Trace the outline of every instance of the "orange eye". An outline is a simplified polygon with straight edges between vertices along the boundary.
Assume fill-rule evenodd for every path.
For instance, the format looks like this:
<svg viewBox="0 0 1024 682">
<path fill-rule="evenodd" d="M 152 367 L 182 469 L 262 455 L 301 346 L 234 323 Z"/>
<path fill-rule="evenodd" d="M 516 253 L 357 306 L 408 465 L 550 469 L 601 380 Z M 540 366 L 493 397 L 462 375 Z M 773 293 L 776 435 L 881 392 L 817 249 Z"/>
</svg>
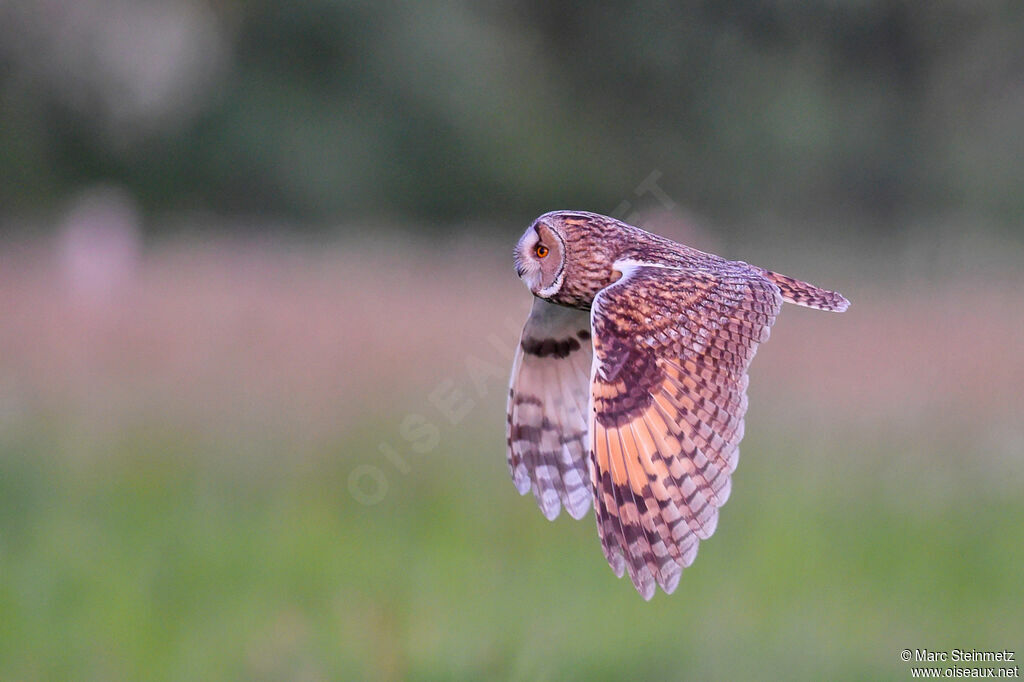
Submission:
<svg viewBox="0 0 1024 682">
<path fill-rule="evenodd" d="M 535 247 L 535 253 L 538 258 L 544 258 L 548 255 L 549 251 L 547 247 L 542 244 L 538 243 Z"/>
</svg>

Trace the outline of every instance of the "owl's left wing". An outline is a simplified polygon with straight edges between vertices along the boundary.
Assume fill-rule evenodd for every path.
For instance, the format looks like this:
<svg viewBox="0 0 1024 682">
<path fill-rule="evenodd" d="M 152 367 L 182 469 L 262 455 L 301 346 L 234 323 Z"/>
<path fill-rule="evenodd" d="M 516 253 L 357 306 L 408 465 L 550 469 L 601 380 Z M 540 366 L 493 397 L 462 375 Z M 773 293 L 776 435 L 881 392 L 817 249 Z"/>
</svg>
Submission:
<svg viewBox="0 0 1024 682">
<path fill-rule="evenodd" d="M 508 403 L 507 447 L 508 464 L 516 487 L 522 495 L 532 490 L 540 509 L 548 519 L 555 519 L 563 505 L 573 518 L 581 518 L 592 505 L 588 471 L 587 409 L 589 397 L 589 377 L 592 360 L 589 316 L 587 312 L 552 304 L 535 297 L 531 313 L 524 328 L 513 366 Z"/>
<path fill-rule="evenodd" d="M 701 271 L 648 263 L 626 262 L 615 264 L 622 277 L 598 293 L 591 310 L 594 352 L 590 407 L 591 472 L 598 529 L 605 555 L 618 577 L 627 569 L 636 588 L 646 600 L 653 596 L 656 584 L 669 594 L 677 587 L 682 568 L 694 562 L 699 541 L 714 533 L 719 509 L 730 495 L 730 474 L 735 470 L 746 408 L 747 369 L 759 343 L 765 341 L 783 300 L 777 287 L 749 265 L 726 262 Z"/>
</svg>

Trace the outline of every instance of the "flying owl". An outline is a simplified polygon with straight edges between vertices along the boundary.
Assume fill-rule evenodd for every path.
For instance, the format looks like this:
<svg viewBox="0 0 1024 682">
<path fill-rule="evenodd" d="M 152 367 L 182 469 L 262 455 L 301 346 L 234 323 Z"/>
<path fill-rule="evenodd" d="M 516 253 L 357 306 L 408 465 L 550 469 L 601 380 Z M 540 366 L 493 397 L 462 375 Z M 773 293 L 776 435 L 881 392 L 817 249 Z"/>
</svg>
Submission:
<svg viewBox="0 0 1024 682">
<path fill-rule="evenodd" d="M 515 486 L 522 495 L 531 491 L 545 516 L 553 520 L 563 507 L 577 520 L 593 505 L 602 551 L 618 578 L 627 570 L 637 591 L 648 601 L 659 585 L 667 594 L 676 589 L 683 569 L 694 562 L 699 542 L 715 532 L 719 509 L 728 499 L 744 430 L 749 366 L 759 344 L 764 342 L 784 301 L 822 310 L 844 312 L 850 303 L 841 295 L 755 266 L 705 253 L 605 216 L 587 212 L 559 211 L 541 215 L 526 231 L 515 248 L 515 270 L 535 296 L 514 360 L 508 403 L 507 458 Z"/>
</svg>

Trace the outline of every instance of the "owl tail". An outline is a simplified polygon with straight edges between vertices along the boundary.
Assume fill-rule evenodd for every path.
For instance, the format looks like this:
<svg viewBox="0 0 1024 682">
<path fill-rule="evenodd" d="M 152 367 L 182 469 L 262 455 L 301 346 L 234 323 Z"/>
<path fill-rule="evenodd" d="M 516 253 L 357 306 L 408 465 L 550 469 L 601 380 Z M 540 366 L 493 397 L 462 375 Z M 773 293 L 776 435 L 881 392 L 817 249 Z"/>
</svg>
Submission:
<svg viewBox="0 0 1024 682">
<path fill-rule="evenodd" d="M 837 292 L 822 289 L 810 284 L 790 277 L 766 270 L 765 274 L 769 280 L 778 286 L 784 301 L 811 308 L 828 311 L 843 312 L 849 307 L 849 301 Z"/>
</svg>

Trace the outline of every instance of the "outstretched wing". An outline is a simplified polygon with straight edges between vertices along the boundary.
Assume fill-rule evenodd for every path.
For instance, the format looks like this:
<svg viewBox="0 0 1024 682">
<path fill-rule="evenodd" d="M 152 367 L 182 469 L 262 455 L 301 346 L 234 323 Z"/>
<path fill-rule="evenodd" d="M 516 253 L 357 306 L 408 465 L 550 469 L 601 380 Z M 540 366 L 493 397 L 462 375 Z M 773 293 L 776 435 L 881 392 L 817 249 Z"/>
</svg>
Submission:
<svg viewBox="0 0 1024 682">
<path fill-rule="evenodd" d="M 589 378 L 592 361 L 590 322 L 587 312 L 556 305 L 535 298 L 532 310 L 524 328 L 513 366 L 508 404 L 507 449 L 508 463 L 517 489 L 522 494 L 532 491 L 544 515 L 554 520 L 563 505 L 573 518 L 581 518 L 589 508 L 591 500 L 588 473 L 587 409 L 589 397 Z"/>
<path fill-rule="evenodd" d="M 748 265 L 727 262 L 713 270 L 697 271 L 646 263 L 616 263 L 623 277 L 597 294 L 591 310 L 594 354 L 591 382 L 591 472 L 598 529 L 605 555 L 618 577 L 626 570 L 643 598 L 652 598 L 656 584 L 669 594 L 677 587 L 682 568 L 692 564 L 700 541 L 714 533 L 719 509 L 730 494 L 730 475 L 736 469 L 747 401 L 748 367 L 759 343 L 765 341 L 782 302 L 778 287 Z"/>
</svg>

